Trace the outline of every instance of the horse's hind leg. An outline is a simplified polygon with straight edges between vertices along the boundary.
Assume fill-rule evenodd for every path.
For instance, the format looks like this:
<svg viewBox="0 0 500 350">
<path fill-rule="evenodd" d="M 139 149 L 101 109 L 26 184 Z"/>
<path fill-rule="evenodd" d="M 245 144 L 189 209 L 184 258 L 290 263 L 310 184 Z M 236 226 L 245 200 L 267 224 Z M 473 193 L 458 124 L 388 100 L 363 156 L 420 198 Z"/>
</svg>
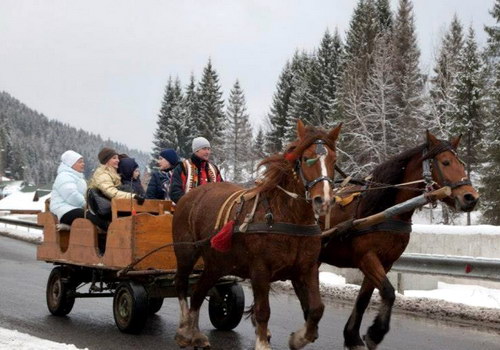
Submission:
<svg viewBox="0 0 500 350">
<path fill-rule="evenodd" d="M 359 332 L 363 316 L 366 309 L 369 304 L 374 288 L 370 281 L 365 277 L 363 281 L 352 312 L 344 329 L 344 346 L 350 350 L 362 350 L 366 348 Z"/>
<path fill-rule="evenodd" d="M 367 333 L 365 336 L 365 343 L 369 350 L 375 350 L 389 330 L 390 326 L 390 321 L 392 309 L 395 299 L 395 292 L 394 288 L 387 278 L 386 271 L 379 259 L 374 253 L 365 255 L 360 266 L 365 275 L 378 290 L 381 298 L 381 304 L 377 315 L 373 323 L 369 328 Z"/>
<path fill-rule="evenodd" d="M 177 344 L 181 347 L 191 346 L 192 336 L 193 338 L 192 330 L 189 326 L 191 322 L 189 315 L 188 295 L 189 281 L 189 276 L 191 273 L 196 262 L 200 255 L 199 251 L 193 247 L 185 246 L 177 246 L 175 251 L 177 262 L 177 268 L 175 278 L 175 286 L 180 308 L 180 316 L 179 325 L 175 337 Z"/>
<path fill-rule="evenodd" d="M 316 340 L 318 336 L 318 324 L 324 312 L 324 305 L 321 300 L 319 289 L 319 281 L 318 266 L 316 265 L 301 278 L 293 281 L 294 288 L 299 299 L 304 313 L 304 317 L 306 321 L 303 328 L 291 334 L 289 341 L 289 347 L 294 350 L 303 348 L 306 345 Z"/>
</svg>

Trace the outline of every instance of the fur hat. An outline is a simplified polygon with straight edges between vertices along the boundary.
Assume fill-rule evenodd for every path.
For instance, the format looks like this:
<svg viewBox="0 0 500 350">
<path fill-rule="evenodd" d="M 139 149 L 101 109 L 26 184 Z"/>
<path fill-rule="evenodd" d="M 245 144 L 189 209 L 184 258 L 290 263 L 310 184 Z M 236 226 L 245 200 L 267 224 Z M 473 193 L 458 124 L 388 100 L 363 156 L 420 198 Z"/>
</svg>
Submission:
<svg viewBox="0 0 500 350">
<path fill-rule="evenodd" d="M 68 166 L 68 167 L 72 167 L 80 158 L 83 158 L 83 156 L 76 152 L 72 150 L 68 150 L 61 155 L 61 162 Z"/>
<path fill-rule="evenodd" d="M 175 167 L 178 163 L 179 162 L 179 158 L 175 150 L 171 149 L 165 149 L 160 152 L 160 156 L 165 159 L 169 162 L 171 167 Z"/>
<path fill-rule="evenodd" d="M 210 148 L 211 147 L 209 142 L 206 138 L 202 137 L 197 137 L 193 139 L 192 144 L 192 149 L 193 153 L 194 153 L 201 149 L 206 147 Z"/>
<path fill-rule="evenodd" d="M 106 164 L 108 160 L 112 158 L 114 155 L 118 155 L 118 154 L 114 149 L 105 147 L 99 152 L 98 157 L 98 158 L 101 164 Z"/>
</svg>

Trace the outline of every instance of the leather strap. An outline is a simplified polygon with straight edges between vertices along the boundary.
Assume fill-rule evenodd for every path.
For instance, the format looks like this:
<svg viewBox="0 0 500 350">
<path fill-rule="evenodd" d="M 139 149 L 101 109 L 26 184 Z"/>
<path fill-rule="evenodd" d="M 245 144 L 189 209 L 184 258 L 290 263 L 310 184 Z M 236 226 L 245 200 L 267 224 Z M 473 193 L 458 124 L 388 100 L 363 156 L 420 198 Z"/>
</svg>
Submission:
<svg viewBox="0 0 500 350">
<path fill-rule="evenodd" d="M 278 222 L 269 227 L 266 223 L 249 223 L 244 233 L 266 233 L 281 234 L 297 236 L 315 236 L 321 234 L 321 228 L 317 225 L 300 225 L 287 223 Z M 239 227 L 235 226 L 234 233 L 241 233 Z"/>
</svg>

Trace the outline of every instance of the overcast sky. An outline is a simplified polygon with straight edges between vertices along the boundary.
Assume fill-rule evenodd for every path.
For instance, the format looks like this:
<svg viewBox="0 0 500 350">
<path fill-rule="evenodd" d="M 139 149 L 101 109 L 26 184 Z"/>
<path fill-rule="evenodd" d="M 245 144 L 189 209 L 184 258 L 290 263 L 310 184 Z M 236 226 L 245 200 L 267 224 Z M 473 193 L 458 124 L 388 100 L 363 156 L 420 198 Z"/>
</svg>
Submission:
<svg viewBox="0 0 500 350">
<path fill-rule="evenodd" d="M 326 29 L 334 31 L 336 27 L 344 38 L 357 0 L 261 0 L 161 1 L 47 0 L 43 1 L 0 0 L 0 89 L 49 117 L 149 152 L 164 88 L 169 76 L 179 77 L 185 87 L 192 72 L 198 80 L 210 56 L 226 96 L 237 78 L 245 92 L 252 125 L 257 126 L 262 123 L 268 111 L 278 77 L 285 63 L 297 49 L 311 50 L 317 47 Z M 491 25 L 493 20 L 488 12 L 493 6 L 495 0 L 414 0 L 417 34 L 422 52 L 421 65 L 426 73 L 430 70 L 435 51 L 444 30 L 455 12 L 465 25 L 473 24 L 481 46 L 486 41 L 483 24 Z M 398 0 L 390 0 L 395 11 Z"/>
</svg>

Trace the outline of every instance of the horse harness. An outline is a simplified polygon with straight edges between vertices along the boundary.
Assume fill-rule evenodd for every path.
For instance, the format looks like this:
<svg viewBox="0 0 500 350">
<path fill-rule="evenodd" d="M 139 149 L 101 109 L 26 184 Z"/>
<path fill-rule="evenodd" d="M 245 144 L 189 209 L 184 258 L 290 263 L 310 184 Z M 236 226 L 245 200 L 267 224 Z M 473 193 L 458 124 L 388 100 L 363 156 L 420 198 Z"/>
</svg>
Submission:
<svg viewBox="0 0 500 350">
<path fill-rule="evenodd" d="M 422 174 L 423 180 L 420 180 L 425 183 L 425 192 L 431 192 L 436 183 L 432 178 L 432 168 L 434 164 L 439 180 L 443 186 L 449 186 L 452 190 L 465 185 L 471 185 L 470 179 L 464 178 L 457 182 L 451 182 L 445 179 L 439 163 L 434 161 L 436 156 L 443 152 L 448 151 L 452 152 L 463 165 L 464 163 L 458 156 L 455 150 L 451 144 L 447 142 L 441 142 L 439 145 L 429 150 L 427 146 L 423 149 L 422 156 Z M 339 232 L 335 237 L 341 241 L 363 235 L 372 232 L 387 232 L 404 233 L 409 234 L 412 230 L 412 223 L 395 219 L 387 219 L 386 221 L 363 229 L 350 229 L 343 232 Z M 370 190 L 370 186 L 366 183 L 359 192 L 352 193 L 357 200 L 357 206 L 355 212 L 358 212 L 363 192 Z M 323 243 L 328 245 L 329 239 Z M 346 204 L 350 204 L 351 200 Z"/>
<path fill-rule="evenodd" d="M 267 197 L 261 197 L 261 194 L 252 190 L 240 190 L 229 196 L 219 210 L 215 226 L 214 227 L 214 232 L 218 232 L 229 220 L 230 214 L 235 206 L 236 207 L 233 219 L 235 223 L 233 233 L 266 233 L 281 234 L 299 236 L 319 236 L 321 233 L 321 229 L 318 224 L 310 225 L 301 225 L 283 222 L 275 222 L 273 214 Z M 266 222 L 253 222 L 254 217 L 256 210 L 259 205 L 263 205 L 266 212 L 264 216 Z M 246 215 L 240 225 L 239 218 L 245 203 L 249 203 L 253 200 L 253 205 L 251 211 Z"/>
</svg>

